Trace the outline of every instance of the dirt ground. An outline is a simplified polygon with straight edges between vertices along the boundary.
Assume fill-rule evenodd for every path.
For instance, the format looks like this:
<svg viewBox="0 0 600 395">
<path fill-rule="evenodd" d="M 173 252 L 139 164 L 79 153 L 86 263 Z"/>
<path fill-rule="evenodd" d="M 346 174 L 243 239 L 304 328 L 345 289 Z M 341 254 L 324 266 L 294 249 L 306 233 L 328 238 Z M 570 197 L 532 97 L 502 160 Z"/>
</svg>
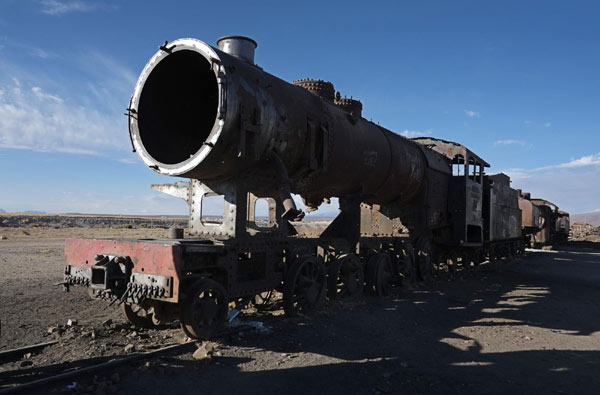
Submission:
<svg viewBox="0 0 600 395">
<path fill-rule="evenodd" d="M 405 393 L 599 393 L 600 384 L 600 252 L 592 241 L 583 247 L 576 244 L 558 251 L 528 251 L 525 256 L 513 261 L 439 277 L 433 284 L 408 291 L 402 290 L 385 299 L 368 298 L 352 303 L 328 303 L 321 312 L 310 318 L 286 318 L 277 304 L 267 312 L 245 311 L 241 320 L 262 322 L 268 330 L 242 332 L 222 337 L 207 345 L 213 348 L 212 357 L 199 361 L 193 358 L 194 345 L 160 357 L 132 363 L 101 375 L 77 381 L 71 390 L 64 388 L 69 382 L 37 390 L 41 393 L 143 394 L 178 393 Z M 149 350 L 186 341 L 176 326 L 144 331 L 130 327 L 121 316 L 120 309 L 100 301 L 91 300 L 82 288 L 65 293 L 53 284 L 61 281 L 64 263 L 63 244 L 65 237 L 164 237 L 165 229 L 55 228 L 31 227 L 0 228 L 5 240 L 0 240 L 0 317 L 1 323 L 0 350 L 54 340 L 59 343 L 15 362 L 0 364 L 0 389 L 11 383 L 26 382 L 51 372 L 106 360 L 112 356 Z M 68 320 L 77 321 L 69 327 Z"/>
</svg>

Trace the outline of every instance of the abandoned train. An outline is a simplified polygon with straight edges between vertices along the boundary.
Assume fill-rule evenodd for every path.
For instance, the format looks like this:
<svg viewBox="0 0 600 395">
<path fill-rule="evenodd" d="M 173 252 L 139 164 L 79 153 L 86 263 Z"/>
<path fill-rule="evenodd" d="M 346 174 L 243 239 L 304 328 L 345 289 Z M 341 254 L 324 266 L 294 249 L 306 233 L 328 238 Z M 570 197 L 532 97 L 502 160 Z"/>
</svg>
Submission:
<svg viewBox="0 0 600 395">
<path fill-rule="evenodd" d="M 130 137 L 134 149 L 147 166 L 159 174 L 188 178 L 189 182 L 154 185 L 155 189 L 183 199 L 190 205 L 188 237 L 176 233 L 169 239 L 66 239 L 65 286 L 88 285 L 93 296 L 121 302 L 127 319 L 138 326 L 156 325 L 178 319 L 188 337 L 208 338 L 224 324 L 231 301 L 244 301 L 275 289 L 282 291 L 285 314 L 305 313 L 318 308 L 325 299 L 356 298 L 365 291 L 384 296 L 398 284 L 429 280 L 436 269 L 475 265 L 486 260 L 522 253 L 527 243 L 546 242 L 557 235 L 558 207 L 517 195 L 505 174 L 487 175 L 483 170 L 490 165 L 461 144 L 430 138 L 407 139 L 361 117 L 362 103 L 341 96 L 329 82 L 308 79 L 287 83 L 268 73 L 254 63 L 255 42 L 247 37 L 231 36 L 220 39 L 216 49 L 196 39 L 182 39 L 162 45 L 141 73 L 128 108 Z M 339 200 L 339 214 L 326 226 L 302 225 L 303 212 L 294 203 L 292 192 L 301 196 L 309 212 L 336 196 Z M 206 200 L 215 195 L 223 196 L 223 215 L 219 220 L 206 215 Z M 257 202 L 267 203 L 269 213 L 266 222 L 257 216 Z M 524 216 L 526 204 L 532 209 Z"/>
</svg>

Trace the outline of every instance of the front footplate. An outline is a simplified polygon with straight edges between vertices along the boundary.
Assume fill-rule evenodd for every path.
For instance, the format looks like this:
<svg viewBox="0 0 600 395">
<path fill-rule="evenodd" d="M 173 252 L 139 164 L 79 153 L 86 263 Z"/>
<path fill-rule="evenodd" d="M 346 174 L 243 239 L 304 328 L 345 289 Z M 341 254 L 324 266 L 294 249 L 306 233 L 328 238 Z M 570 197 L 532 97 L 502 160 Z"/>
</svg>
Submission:
<svg viewBox="0 0 600 395">
<path fill-rule="evenodd" d="M 89 287 L 90 294 L 94 297 L 139 304 L 143 299 L 149 299 L 173 303 L 177 303 L 179 298 L 179 284 L 183 247 L 177 240 L 151 240 L 105 239 L 66 239 L 65 246 L 66 265 L 63 284 L 67 288 L 72 285 L 80 285 Z"/>
<path fill-rule="evenodd" d="M 171 298 L 173 294 L 172 290 L 173 278 L 165 276 L 131 272 L 133 265 L 129 257 L 103 255 L 95 257 L 96 263 L 90 268 L 85 268 L 67 265 L 65 269 L 64 284 L 66 288 L 73 285 L 90 286 L 90 294 L 94 297 L 111 300 L 116 298 L 133 303 L 139 303 L 144 299 L 165 300 Z"/>
</svg>

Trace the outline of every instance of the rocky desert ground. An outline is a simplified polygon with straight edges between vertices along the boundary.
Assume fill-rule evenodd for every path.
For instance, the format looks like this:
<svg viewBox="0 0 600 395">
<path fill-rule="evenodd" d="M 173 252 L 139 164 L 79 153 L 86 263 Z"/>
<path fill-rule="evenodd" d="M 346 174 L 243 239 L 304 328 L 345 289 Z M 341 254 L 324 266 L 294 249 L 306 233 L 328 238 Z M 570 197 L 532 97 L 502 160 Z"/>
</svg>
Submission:
<svg viewBox="0 0 600 395">
<path fill-rule="evenodd" d="M 243 310 L 238 322 L 247 324 L 244 331 L 233 330 L 205 344 L 192 343 L 157 357 L 140 359 L 108 371 L 39 388 L 32 393 L 110 394 L 220 393 L 379 393 L 410 394 L 433 393 L 598 393 L 600 388 L 600 240 L 589 240 L 550 250 L 531 250 L 515 260 L 483 265 L 478 268 L 439 276 L 432 284 L 411 289 L 398 289 L 392 296 L 382 299 L 367 296 L 358 302 L 330 303 L 313 317 L 286 318 L 278 301 L 264 309 Z M 1 322 L 0 351 L 53 340 L 58 343 L 14 361 L 0 361 L 0 390 L 59 371 L 79 368 L 120 356 L 131 355 L 186 341 L 176 324 L 156 329 L 132 328 L 122 316 L 119 308 L 90 298 L 82 288 L 65 294 L 55 283 L 61 282 L 64 262 L 63 246 L 65 237 L 164 237 L 170 219 L 127 220 L 54 218 L 50 221 L 36 216 L 0 216 L 0 318 Z"/>
</svg>

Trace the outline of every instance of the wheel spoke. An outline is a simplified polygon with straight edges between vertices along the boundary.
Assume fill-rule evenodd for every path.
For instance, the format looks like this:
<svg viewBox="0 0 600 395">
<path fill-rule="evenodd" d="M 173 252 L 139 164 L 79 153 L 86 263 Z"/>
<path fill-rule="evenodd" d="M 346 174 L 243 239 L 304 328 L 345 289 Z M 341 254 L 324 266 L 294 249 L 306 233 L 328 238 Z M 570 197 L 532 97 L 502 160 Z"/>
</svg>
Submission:
<svg viewBox="0 0 600 395">
<path fill-rule="evenodd" d="M 311 285 L 314 281 L 311 277 L 306 276 L 302 274 L 299 274 L 297 282 L 299 286 L 300 284 L 303 288 Z"/>
</svg>

